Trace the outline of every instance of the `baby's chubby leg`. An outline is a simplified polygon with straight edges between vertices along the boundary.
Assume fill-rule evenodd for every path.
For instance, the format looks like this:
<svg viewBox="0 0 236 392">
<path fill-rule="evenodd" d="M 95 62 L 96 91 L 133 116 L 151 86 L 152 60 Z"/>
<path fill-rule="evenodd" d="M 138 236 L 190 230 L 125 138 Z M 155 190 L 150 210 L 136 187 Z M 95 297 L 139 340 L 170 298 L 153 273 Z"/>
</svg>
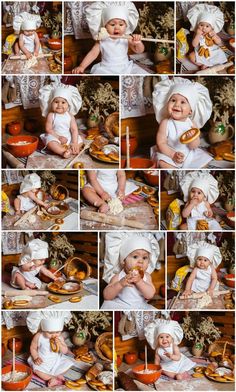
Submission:
<svg viewBox="0 0 236 392">
<path fill-rule="evenodd" d="M 159 167 L 162 168 L 175 168 L 176 170 L 176 166 L 174 166 L 162 160 L 160 160 L 159 163 Z"/>
<path fill-rule="evenodd" d="M 47 145 L 47 148 L 52 151 L 56 154 L 61 156 L 65 158 L 65 159 L 70 157 L 72 154 L 71 150 L 66 146 L 63 145 L 58 142 L 54 141 L 50 141 Z"/>
<path fill-rule="evenodd" d="M 48 382 L 48 387 L 54 387 L 52 386 L 62 385 L 64 382 L 64 376 L 63 379 L 60 375 L 58 376 L 53 376 L 45 373 L 38 370 L 34 370 L 34 373 L 38 376 L 43 380 Z"/>
<path fill-rule="evenodd" d="M 22 289 L 26 289 L 28 287 L 27 282 L 25 278 L 20 273 L 16 272 L 14 276 L 14 284 L 18 286 Z"/>
<path fill-rule="evenodd" d="M 18 215 L 22 212 L 20 210 L 21 208 L 21 200 L 19 198 L 15 198 L 14 201 L 14 207 L 17 215 Z"/>
<path fill-rule="evenodd" d="M 98 208 L 99 212 L 105 213 L 108 212 L 109 208 L 108 204 L 100 197 L 92 187 L 84 187 L 81 192 L 82 192 L 83 197 L 92 205 Z"/>
<path fill-rule="evenodd" d="M 193 50 L 189 55 L 189 59 L 192 63 L 196 65 L 202 69 L 204 69 L 208 68 L 206 65 L 198 63 L 196 60 L 195 52 Z"/>
</svg>

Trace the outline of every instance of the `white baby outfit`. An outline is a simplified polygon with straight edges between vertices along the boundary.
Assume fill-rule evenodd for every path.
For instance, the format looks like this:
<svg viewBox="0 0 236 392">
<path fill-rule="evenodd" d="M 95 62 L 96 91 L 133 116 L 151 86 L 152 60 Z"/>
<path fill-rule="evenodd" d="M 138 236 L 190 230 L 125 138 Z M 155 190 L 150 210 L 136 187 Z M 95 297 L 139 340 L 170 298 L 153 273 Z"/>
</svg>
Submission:
<svg viewBox="0 0 236 392">
<path fill-rule="evenodd" d="M 170 359 L 164 354 L 167 353 L 173 354 L 173 344 L 172 344 L 168 347 L 164 349 L 160 347 L 155 352 L 159 355 L 160 359 L 160 365 L 162 368 L 162 370 L 175 373 L 182 373 L 188 371 L 195 366 L 195 363 L 188 358 L 183 354 L 181 352 L 181 356 L 178 361 Z"/>
<path fill-rule="evenodd" d="M 105 300 L 101 308 L 104 309 L 113 309 L 117 310 L 126 309 L 146 309 L 155 310 L 157 309 L 147 303 L 145 299 L 138 289 L 137 289 L 135 285 L 131 286 L 133 287 L 124 287 L 121 291 L 117 296 L 117 297 L 112 300 Z M 119 274 L 119 280 L 120 280 L 126 276 L 125 270 L 121 270 Z M 143 281 L 146 282 L 147 280 L 147 276 L 148 275 L 144 274 Z"/>
<path fill-rule="evenodd" d="M 17 197 L 20 201 L 20 210 L 22 211 L 26 211 L 26 212 L 30 210 L 32 208 L 36 206 L 36 204 L 30 197 L 26 197 L 22 195 L 17 195 Z"/>
<path fill-rule="evenodd" d="M 214 44 L 212 45 L 214 46 L 207 46 L 205 42 L 205 38 L 206 37 L 202 36 L 200 38 L 199 45 L 194 49 L 197 63 L 205 65 L 209 67 L 227 62 L 227 57 L 225 53 L 218 45 Z M 198 51 L 200 47 L 208 48 L 210 56 L 207 59 L 204 55 L 202 56 L 199 55 Z"/>
<path fill-rule="evenodd" d="M 198 268 L 195 269 L 197 270 L 196 277 L 193 282 L 191 288 L 192 291 L 197 293 L 200 292 L 204 292 L 208 290 L 211 283 L 212 277 L 212 267 L 210 264 L 206 270 L 205 270 Z M 219 284 L 219 283 L 215 286 L 214 290 L 218 290 Z"/>
<path fill-rule="evenodd" d="M 34 53 L 35 47 L 35 35 L 38 33 L 34 32 L 35 33 L 29 36 L 25 36 L 27 35 L 22 34 L 23 38 L 23 44 L 26 49 L 31 53 Z M 42 53 L 42 49 L 40 44 L 39 53 Z"/>
<path fill-rule="evenodd" d="M 23 271 L 18 267 L 14 266 L 12 270 L 11 277 L 11 283 L 10 281 L 11 286 L 16 287 L 14 288 L 18 288 L 20 287 L 16 284 L 15 283 L 15 279 L 16 273 L 18 273 L 24 277 L 27 281 L 35 285 L 37 289 L 40 289 L 42 285 L 42 282 L 36 276 L 39 272 L 41 267 L 36 267 L 34 270 L 30 271 Z"/>
<path fill-rule="evenodd" d="M 137 65 L 131 60 L 129 60 L 128 55 L 128 40 L 124 39 L 113 39 L 109 37 L 104 40 L 100 40 L 100 45 L 102 61 L 99 63 L 94 65 L 91 70 L 92 75 L 93 74 L 149 74 L 147 72 Z"/>
<path fill-rule="evenodd" d="M 172 119 L 168 119 L 166 130 L 166 136 L 168 140 L 168 146 L 177 152 L 181 152 L 184 154 L 185 158 L 183 162 L 179 164 L 175 162 L 168 156 L 157 151 L 157 157 L 158 161 L 162 160 L 162 161 L 166 162 L 171 165 L 180 168 L 196 168 L 202 167 L 208 164 L 212 159 L 210 155 L 201 149 L 197 148 L 192 150 L 189 149 L 188 145 L 180 142 L 180 138 L 184 132 L 192 128 L 193 128 L 193 124 L 190 118 L 188 118 L 184 121 L 177 121 Z"/>
<path fill-rule="evenodd" d="M 63 354 L 53 352 L 50 347 L 50 339 L 45 337 L 43 334 L 40 334 L 38 342 L 38 355 L 43 361 L 41 365 L 36 365 L 33 361 L 31 355 L 28 359 L 28 362 L 34 371 L 40 371 L 44 373 L 49 374 L 53 376 L 57 376 L 64 373 L 73 365 L 73 361 L 69 358 Z"/>
<path fill-rule="evenodd" d="M 62 114 L 57 113 L 53 113 L 53 119 L 52 126 L 58 136 L 63 136 L 67 138 L 67 140 L 66 144 L 69 145 L 71 142 L 71 133 L 70 128 L 71 122 L 71 118 L 70 113 L 66 112 Z M 61 144 L 62 144 L 56 136 L 49 134 L 45 133 L 40 135 L 41 138 L 46 147 L 48 143 L 52 141 L 55 141 Z M 83 141 L 80 135 L 78 135 L 78 143 L 82 143 Z"/>
<path fill-rule="evenodd" d="M 192 210 L 189 217 L 187 218 L 187 222 L 188 230 L 196 230 L 198 220 L 205 220 L 208 222 L 209 230 L 222 230 L 222 229 L 220 225 L 215 219 L 206 217 L 203 213 L 207 212 L 207 208 L 205 202 L 203 201 L 200 203 L 192 209 Z"/>
</svg>

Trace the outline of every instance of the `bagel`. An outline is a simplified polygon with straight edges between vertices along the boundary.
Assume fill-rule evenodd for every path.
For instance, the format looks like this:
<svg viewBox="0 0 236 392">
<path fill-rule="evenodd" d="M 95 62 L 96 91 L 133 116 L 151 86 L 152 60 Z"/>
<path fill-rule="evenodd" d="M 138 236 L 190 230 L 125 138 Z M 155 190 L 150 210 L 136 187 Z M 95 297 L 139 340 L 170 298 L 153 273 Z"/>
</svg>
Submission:
<svg viewBox="0 0 236 392">
<path fill-rule="evenodd" d="M 234 381 L 235 379 L 234 375 L 232 375 L 228 374 L 230 375 L 226 374 L 224 376 L 225 379 L 230 381 Z"/>
<path fill-rule="evenodd" d="M 81 162 L 77 162 L 75 163 L 74 163 L 72 167 L 76 169 L 84 168 L 84 164 Z"/>
<path fill-rule="evenodd" d="M 76 390 L 80 390 L 82 386 L 82 384 L 79 384 L 75 381 L 70 380 L 66 380 L 65 382 L 65 386 L 69 388 L 70 389 Z"/>
<path fill-rule="evenodd" d="M 142 188 L 140 185 L 137 189 L 132 192 L 134 195 L 137 195 L 141 193 L 142 192 Z"/>
<path fill-rule="evenodd" d="M 155 207 L 153 210 L 153 211 L 155 215 L 159 215 L 159 207 Z"/>
<path fill-rule="evenodd" d="M 61 218 L 57 218 L 56 220 L 55 218 L 55 223 L 59 224 L 59 225 L 64 223 L 64 220 Z"/>
<path fill-rule="evenodd" d="M 81 296 L 77 296 L 75 297 L 71 297 L 69 300 L 69 302 L 74 303 L 80 302 L 82 299 L 82 297 Z"/>
<path fill-rule="evenodd" d="M 108 154 L 108 157 L 113 160 L 119 162 L 119 154 L 114 152 L 112 152 Z"/>
<path fill-rule="evenodd" d="M 53 225 L 52 230 L 58 231 L 60 229 L 60 225 Z"/>
<path fill-rule="evenodd" d="M 223 153 L 223 159 L 225 160 L 234 162 L 235 160 L 235 155 L 232 153 Z"/>
<path fill-rule="evenodd" d="M 144 272 L 142 268 L 137 266 L 137 267 L 130 268 L 132 269 L 130 270 L 131 272 L 134 271 L 138 271 L 140 276 L 141 276 L 142 279 L 144 276 Z"/>
<path fill-rule="evenodd" d="M 198 366 L 194 368 L 194 371 L 197 373 L 203 373 L 204 372 L 206 368 L 202 366 Z"/>
<path fill-rule="evenodd" d="M 195 372 L 197 373 L 193 373 L 192 376 L 192 377 L 196 378 L 200 378 L 204 377 L 204 374 L 199 372 Z"/>
<path fill-rule="evenodd" d="M 101 381 L 96 379 L 95 380 L 91 380 L 89 383 L 93 386 L 99 387 L 97 386 L 102 387 L 104 386 L 104 383 Z"/>
<path fill-rule="evenodd" d="M 61 299 L 57 296 L 53 295 L 49 295 L 48 298 L 50 300 L 53 302 L 57 303 L 61 302 Z"/>
<path fill-rule="evenodd" d="M 53 352 L 58 353 L 59 349 L 59 346 L 54 338 L 51 338 L 50 341 L 50 347 Z"/>
<path fill-rule="evenodd" d="M 10 300 L 6 300 L 3 305 L 4 305 L 4 308 L 7 309 L 12 309 L 13 307 L 13 302 Z"/>
<path fill-rule="evenodd" d="M 157 191 L 151 187 L 145 186 L 143 186 L 142 189 L 143 192 L 148 195 L 152 195 Z"/>
<path fill-rule="evenodd" d="M 221 382 L 227 382 L 227 380 L 223 377 L 219 376 L 214 378 L 216 379 L 214 380 Z"/>
<path fill-rule="evenodd" d="M 192 128 L 188 130 L 181 135 L 180 139 L 179 139 L 182 144 L 186 144 L 190 143 L 200 136 L 200 130 L 197 128 Z M 188 137 L 188 133 L 191 131 L 194 131 L 194 134 L 190 137 Z"/>
<path fill-rule="evenodd" d="M 25 306 L 29 304 L 29 301 L 27 300 L 16 300 L 14 301 L 13 302 L 13 306 L 22 307 L 20 306 Z"/>
<path fill-rule="evenodd" d="M 100 160 L 101 159 L 104 161 L 109 161 L 110 163 L 111 159 L 108 155 L 107 155 L 102 152 L 103 153 L 98 156 Z"/>
<path fill-rule="evenodd" d="M 87 381 L 85 379 L 81 378 L 75 381 L 75 382 L 80 385 L 83 385 L 87 383 Z"/>
<path fill-rule="evenodd" d="M 153 207 L 158 207 L 159 205 L 159 201 L 154 197 L 151 197 L 147 198 L 147 200 L 148 204 L 152 206 Z"/>
</svg>

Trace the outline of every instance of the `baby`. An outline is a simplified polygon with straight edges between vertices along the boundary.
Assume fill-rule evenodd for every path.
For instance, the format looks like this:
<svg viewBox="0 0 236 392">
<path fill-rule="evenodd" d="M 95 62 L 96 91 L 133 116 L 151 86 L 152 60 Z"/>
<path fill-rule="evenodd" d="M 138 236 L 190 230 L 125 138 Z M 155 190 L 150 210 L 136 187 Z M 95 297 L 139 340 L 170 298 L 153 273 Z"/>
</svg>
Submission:
<svg viewBox="0 0 236 392">
<path fill-rule="evenodd" d="M 34 334 L 30 347 L 30 357 L 27 359 L 35 374 L 43 380 L 46 381 L 48 388 L 64 384 L 65 379 L 63 374 L 73 366 L 73 361 L 65 355 L 69 350 L 62 335 L 62 333 L 64 326 L 64 322 L 68 322 L 70 320 L 71 316 L 70 312 L 54 311 L 49 311 L 45 312 L 29 312 L 26 322 L 30 332 Z"/>
<path fill-rule="evenodd" d="M 190 265 L 193 269 L 187 281 L 185 289 L 183 293 L 184 296 L 187 297 L 193 293 L 206 292 L 213 297 L 213 292 L 218 289 L 219 285 L 217 278 L 216 268 L 218 267 L 222 260 L 222 257 L 219 249 L 216 245 L 209 244 L 203 241 L 198 242 L 189 246 L 187 251 L 187 255 L 190 261 Z"/>
<path fill-rule="evenodd" d="M 162 369 L 162 373 L 169 377 L 173 379 L 181 380 L 191 378 L 187 372 L 195 366 L 197 365 L 186 356 L 180 352 L 180 350 L 178 346 L 181 342 L 183 338 L 183 331 L 181 327 L 177 321 L 160 319 L 156 319 L 155 321 L 147 325 L 144 329 L 144 334 L 148 343 L 155 352 L 155 364 L 160 365 Z"/>
<path fill-rule="evenodd" d="M 20 212 L 26 212 L 37 205 L 44 207 L 46 209 L 48 208 L 48 204 L 43 202 L 43 201 L 38 198 L 36 193 L 41 187 L 41 179 L 36 173 L 32 173 L 25 176 L 24 179 L 21 184 L 20 189 L 20 195 L 17 196 L 14 201 L 14 207 L 17 215 L 22 213 Z"/>
<path fill-rule="evenodd" d="M 81 97 L 76 87 L 69 85 L 52 83 L 49 85 L 44 85 L 39 91 L 39 99 L 41 111 L 43 116 L 46 117 L 45 133 L 40 136 L 46 148 L 54 153 L 63 157 L 68 159 L 71 155 L 79 153 L 83 144 L 83 140 L 79 133 L 76 121 L 74 115 L 76 115 L 80 109 L 82 102 Z"/>
<path fill-rule="evenodd" d="M 83 73 L 90 64 L 101 54 L 101 62 L 93 66 L 91 70 L 91 74 L 144 74 L 148 73 L 128 59 L 128 51 L 130 49 L 136 53 L 143 53 L 145 48 L 141 40 L 141 36 L 137 34 L 126 36 L 134 32 L 137 25 L 139 15 L 134 3 L 128 1 L 122 2 L 111 2 L 95 1 L 85 9 L 87 22 L 91 33 L 96 42 L 92 48 L 88 53 L 79 66 L 72 71 L 74 73 Z M 127 39 L 121 37 L 125 35 Z"/>
<path fill-rule="evenodd" d="M 186 203 L 182 211 L 182 217 L 187 219 L 187 223 L 183 223 L 180 227 L 180 229 L 185 230 L 222 230 L 220 225 L 213 217 L 213 212 L 211 208 L 211 204 L 215 202 L 219 195 L 218 183 L 216 179 L 210 174 L 206 172 L 199 172 L 190 172 L 184 176 L 184 177 L 180 182 L 180 186 L 183 192 L 184 200 Z"/>
<path fill-rule="evenodd" d="M 156 138 L 157 152 L 156 157 L 161 168 L 200 168 L 205 166 L 212 160 L 211 156 L 200 148 L 200 134 L 191 140 L 194 135 L 197 128 L 201 128 L 207 121 L 210 117 L 212 112 L 212 103 L 209 94 L 208 89 L 198 82 L 192 82 L 187 79 L 178 77 L 171 79 L 166 79 L 156 84 L 153 94 L 153 105 L 157 121 L 159 125 Z M 185 140 L 183 142 L 181 137 L 186 132 Z M 188 139 L 190 139 L 188 143 L 184 142 Z"/>
<path fill-rule="evenodd" d="M 16 33 L 20 33 L 19 38 L 14 45 L 14 50 L 16 55 L 23 53 L 28 60 L 34 56 L 38 56 L 42 51 L 41 45 L 36 30 L 41 24 L 41 19 L 39 15 L 31 14 L 27 12 L 23 12 L 13 18 L 13 27 Z"/>
<path fill-rule="evenodd" d="M 217 34 L 221 31 L 224 25 L 224 16 L 220 9 L 214 5 L 204 4 L 196 4 L 188 11 L 187 16 L 191 25 L 191 30 L 194 30 L 195 34 L 192 43 L 194 50 L 189 55 L 190 62 L 191 61 L 202 69 L 204 69 L 227 62 L 227 58 L 225 52 L 219 46 L 223 46 L 222 42 L 220 38 Z"/>
<path fill-rule="evenodd" d="M 154 297 L 156 290 L 153 284 L 151 276 L 147 271 L 152 272 L 155 268 L 159 254 L 159 246 L 157 241 L 152 235 L 150 239 L 148 236 L 140 235 L 132 233 L 124 233 L 124 235 L 116 234 L 107 234 L 106 239 L 106 246 L 108 258 L 107 263 L 105 262 L 104 280 L 110 282 L 103 291 L 104 301 L 101 309 L 113 309 L 117 310 L 122 309 L 156 309 L 146 302 Z"/>
<path fill-rule="evenodd" d="M 53 280 L 59 279 L 43 265 L 48 257 L 48 243 L 39 239 L 33 239 L 28 242 L 23 249 L 19 260 L 18 267 L 13 267 L 11 275 L 11 286 L 24 290 L 25 289 L 40 289 L 43 283 L 35 276 L 40 272 L 47 276 Z"/>
</svg>

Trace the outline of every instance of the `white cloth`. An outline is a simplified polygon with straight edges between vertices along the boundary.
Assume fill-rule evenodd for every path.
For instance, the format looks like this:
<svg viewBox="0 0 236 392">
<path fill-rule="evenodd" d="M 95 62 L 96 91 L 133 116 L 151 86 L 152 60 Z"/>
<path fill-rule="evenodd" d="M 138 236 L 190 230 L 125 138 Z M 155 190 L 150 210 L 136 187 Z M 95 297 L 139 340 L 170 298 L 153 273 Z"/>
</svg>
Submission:
<svg viewBox="0 0 236 392">
<path fill-rule="evenodd" d="M 54 99 L 58 97 L 63 98 L 68 102 L 69 107 L 69 111 L 72 115 L 76 115 L 79 111 L 81 107 L 82 103 L 82 99 L 80 94 L 77 88 L 71 85 L 67 85 L 60 83 L 55 82 L 44 86 L 40 88 L 39 93 L 39 99 L 40 107 L 42 112 L 42 116 L 46 117 L 49 112 L 51 108 L 51 104 Z"/>
<path fill-rule="evenodd" d="M 169 164 L 178 168 L 200 168 L 205 166 L 212 160 L 211 156 L 200 148 L 195 148 L 197 149 L 190 150 L 187 144 L 181 143 L 179 139 L 183 133 L 191 128 L 193 128 L 193 124 L 191 119 L 187 117 L 186 121 L 177 121 L 172 119 L 168 119 L 166 131 L 167 143 L 170 148 L 177 152 L 182 152 L 185 157 L 183 163 L 178 164 L 171 159 L 171 158 L 164 154 L 159 152 L 156 154 L 158 161 L 161 160 Z"/>
<path fill-rule="evenodd" d="M 41 179 L 39 175 L 35 173 L 30 173 L 32 174 L 27 174 L 24 178 L 20 186 L 20 194 L 21 194 L 34 189 L 38 189 L 41 188 Z"/>
<path fill-rule="evenodd" d="M 181 356 L 178 361 L 170 359 L 164 354 L 167 353 L 173 354 L 173 346 L 171 343 L 171 346 L 167 348 L 163 349 L 164 348 L 158 348 L 156 351 L 160 358 L 160 365 L 162 368 L 162 370 L 175 373 L 182 373 L 188 371 L 193 368 L 196 364 L 183 354 L 181 352 Z"/>
<path fill-rule="evenodd" d="M 210 264 L 206 270 L 205 270 L 198 268 L 196 268 L 197 272 L 196 273 L 196 277 L 193 281 L 191 288 L 191 291 L 198 293 L 200 292 L 204 292 L 208 290 L 210 286 L 212 278 L 212 267 Z M 214 289 L 214 290 L 218 290 L 219 286 L 219 285 L 218 281 Z"/>
<path fill-rule="evenodd" d="M 39 239 L 33 239 L 28 242 L 23 249 L 20 258 L 19 265 L 22 265 L 29 262 L 33 260 L 37 260 L 44 259 L 48 258 L 48 243 Z"/>
<path fill-rule="evenodd" d="M 129 309 L 135 310 L 136 309 L 141 309 L 145 310 L 149 309 L 152 310 L 156 310 L 156 308 L 148 304 L 146 300 L 140 292 L 136 287 L 134 284 L 132 287 L 124 287 L 117 297 L 112 300 L 105 300 L 102 305 L 101 309 L 112 309 L 116 310 Z M 126 274 L 124 270 L 122 270 L 119 274 L 119 280 L 120 280 L 126 276 Z M 147 276 L 145 272 L 143 279 L 145 283 L 147 280 Z"/>
<path fill-rule="evenodd" d="M 39 272 L 41 267 L 37 267 L 37 268 L 31 271 L 21 271 L 19 268 L 19 267 L 14 266 L 11 273 L 11 281 L 10 283 L 13 287 L 18 288 L 20 287 L 15 283 L 16 273 L 17 275 L 17 273 L 21 275 L 29 282 L 33 284 L 38 288 L 36 289 L 40 289 L 42 285 L 42 282 L 36 276 Z"/>
<path fill-rule="evenodd" d="M 193 208 L 190 215 L 187 219 L 187 224 L 188 230 L 196 230 L 198 220 L 206 220 L 208 223 L 209 230 L 217 230 L 222 231 L 222 227 L 220 225 L 215 219 L 206 217 L 203 213 L 207 212 L 207 208 L 205 203 L 203 200 L 202 202 Z"/>
<path fill-rule="evenodd" d="M 132 240 L 134 234 L 131 232 L 119 232 L 115 233 L 106 233 L 105 242 L 105 248 L 104 267 L 103 278 L 108 284 L 113 276 L 121 271 L 122 269 L 120 261 L 120 249 L 122 245 L 125 241 Z M 136 232 L 134 237 L 140 237 L 140 241 L 142 241 L 142 237 L 147 238 L 150 243 L 151 249 L 152 249 L 149 264 L 147 270 L 147 272 L 151 274 L 155 269 L 160 269 L 162 265 L 158 261 L 159 256 L 160 252 L 159 244 L 153 233 L 149 232 Z"/>
<path fill-rule="evenodd" d="M 212 27 L 216 33 L 220 32 L 222 29 L 224 25 L 224 15 L 222 11 L 216 6 L 215 5 L 203 4 L 196 4 L 190 9 L 189 10 L 187 14 L 187 17 L 191 25 L 191 30 L 196 30 L 197 26 L 201 22 L 209 23 Z"/>
<path fill-rule="evenodd" d="M 109 37 L 100 41 L 101 58 L 102 58 L 100 63 L 94 65 L 91 70 L 91 74 L 148 74 L 148 72 L 144 70 L 133 62 L 134 61 L 128 59 L 128 40 L 124 39 L 113 39 Z"/>
<path fill-rule="evenodd" d="M 16 33 L 17 31 L 19 34 L 20 30 L 35 30 L 40 27 L 41 23 L 41 18 L 39 15 L 33 14 L 26 12 L 21 12 L 20 14 L 16 15 L 15 16 L 13 19 L 13 29 L 14 29 Z"/>
<path fill-rule="evenodd" d="M 57 133 L 58 136 L 63 136 L 67 138 L 67 142 L 66 143 L 68 146 L 71 142 L 72 135 L 71 134 L 71 115 L 67 112 L 66 112 L 62 114 L 57 113 L 53 113 L 53 119 L 52 126 L 53 130 Z M 59 142 L 57 143 L 62 144 L 56 136 L 49 134 L 45 133 L 40 135 L 40 137 L 45 145 L 46 147 L 49 142 L 54 141 Z M 82 143 L 84 141 L 83 140 L 79 134 L 78 136 L 78 143 Z"/>
<path fill-rule="evenodd" d="M 29 330 L 33 335 L 42 329 L 42 325 L 41 324 L 43 319 L 43 326 L 45 326 L 45 320 L 52 321 L 55 325 L 55 320 L 58 320 L 58 324 L 59 328 L 58 331 L 61 331 L 61 323 L 62 319 L 64 320 L 64 324 L 69 322 L 72 316 L 71 312 L 67 311 L 52 311 L 44 310 L 40 311 L 30 311 L 27 316 L 26 323 Z M 50 326 L 49 327 L 49 331 L 51 331 Z"/>
<path fill-rule="evenodd" d="M 214 266 L 216 268 L 218 267 L 222 260 L 222 256 L 219 247 L 215 245 L 208 243 L 205 241 L 199 241 L 188 245 L 186 254 L 190 262 L 190 266 L 194 268 L 196 261 L 197 257 L 200 256 L 207 257 L 211 262 Z"/>
<path fill-rule="evenodd" d="M 162 319 L 158 318 L 160 319 L 156 319 L 151 323 L 150 323 L 145 327 L 144 332 L 147 341 L 153 350 L 155 350 L 157 346 L 157 339 L 160 334 L 165 333 L 170 335 L 173 339 L 174 343 L 178 345 L 182 341 L 183 337 L 183 330 L 179 323 L 178 322 L 174 320 L 170 320 Z"/>
<path fill-rule="evenodd" d="M 120 19 L 125 20 L 127 25 L 125 34 L 131 34 L 135 29 L 137 25 L 139 16 L 138 12 L 133 2 L 127 1 L 112 1 L 114 2 L 106 1 L 93 1 L 89 6 L 85 8 L 85 13 L 87 22 L 91 33 L 94 39 L 95 39 L 101 28 L 106 26 L 104 25 L 110 20 L 116 18 Z"/>
<path fill-rule="evenodd" d="M 206 37 L 202 36 L 200 38 L 199 45 L 195 48 L 194 49 L 196 60 L 197 63 L 205 65 L 209 67 L 227 62 L 227 57 L 224 51 L 219 46 L 215 44 L 211 46 L 207 46 L 205 42 L 205 38 Z M 207 59 L 204 55 L 202 56 L 199 55 L 198 51 L 200 47 L 208 48 L 209 52 L 209 56 Z"/>
<path fill-rule="evenodd" d="M 133 236 L 128 238 L 122 242 L 120 249 L 120 262 L 123 262 L 129 254 L 138 249 L 140 249 L 144 250 L 148 252 L 150 257 L 151 257 L 152 250 L 151 243 L 146 237 L 141 237 L 137 235 L 133 234 Z"/>
<path fill-rule="evenodd" d="M 43 361 L 41 365 L 36 365 L 33 361 L 31 355 L 28 359 L 28 364 L 32 367 L 33 371 L 40 371 L 46 374 L 53 376 L 57 376 L 62 374 L 66 372 L 69 368 L 73 366 L 73 360 L 66 356 L 60 353 L 56 353 L 51 350 L 50 345 L 50 339 L 45 337 L 43 334 L 40 334 L 38 342 L 38 355 Z"/>
<path fill-rule="evenodd" d="M 36 206 L 36 203 L 29 197 L 25 197 L 21 195 L 18 195 L 17 198 L 18 199 L 20 200 L 20 210 L 22 211 L 26 211 L 26 212 L 30 210 L 32 208 Z"/>
<path fill-rule="evenodd" d="M 192 110 L 192 112 L 189 116 L 196 125 L 197 127 L 201 128 L 206 122 L 210 117 L 212 112 L 212 103 L 210 97 L 209 92 L 207 88 L 201 84 L 197 82 L 193 82 L 187 79 L 180 77 L 174 77 L 173 79 L 169 79 L 169 78 L 162 80 L 155 85 L 153 93 L 153 106 L 155 113 L 157 122 L 160 123 L 163 118 L 168 118 L 167 110 L 167 104 L 169 100 L 173 94 L 179 94 L 183 96 L 187 99 Z"/>
<path fill-rule="evenodd" d="M 187 173 L 180 182 L 180 187 L 183 193 L 185 203 L 189 198 L 189 193 L 193 187 L 195 187 L 201 189 L 205 196 L 207 200 L 210 204 L 214 203 L 217 199 L 219 195 L 218 183 L 216 179 L 209 173 L 205 171 L 195 171 Z"/>
</svg>

